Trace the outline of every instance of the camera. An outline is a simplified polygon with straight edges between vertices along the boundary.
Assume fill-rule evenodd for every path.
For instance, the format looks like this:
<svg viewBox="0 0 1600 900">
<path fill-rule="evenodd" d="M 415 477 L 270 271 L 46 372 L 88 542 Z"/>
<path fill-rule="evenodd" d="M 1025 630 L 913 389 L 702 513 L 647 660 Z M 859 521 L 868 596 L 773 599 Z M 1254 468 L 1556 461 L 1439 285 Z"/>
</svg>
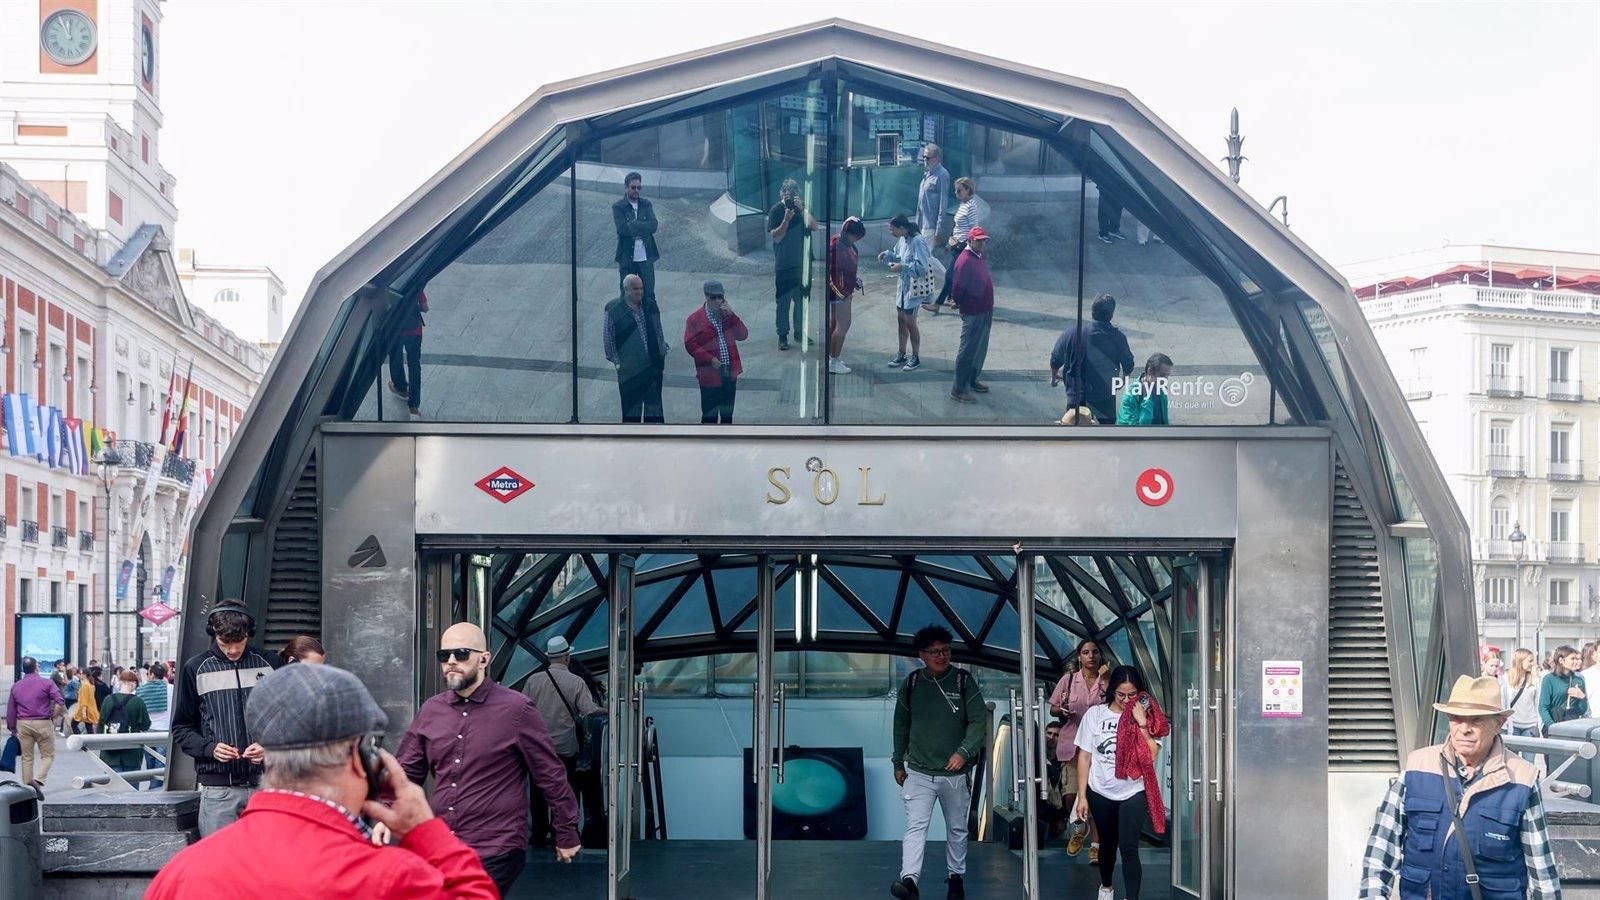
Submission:
<svg viewBox="0 0 1600 900">
<path fill-rule="evenodd" d="M 785 196 L 783 199 L 783 204 L 787 210 L 792 210 L 795 208 L 796 202 L 794 196 Z"/>
</svg>

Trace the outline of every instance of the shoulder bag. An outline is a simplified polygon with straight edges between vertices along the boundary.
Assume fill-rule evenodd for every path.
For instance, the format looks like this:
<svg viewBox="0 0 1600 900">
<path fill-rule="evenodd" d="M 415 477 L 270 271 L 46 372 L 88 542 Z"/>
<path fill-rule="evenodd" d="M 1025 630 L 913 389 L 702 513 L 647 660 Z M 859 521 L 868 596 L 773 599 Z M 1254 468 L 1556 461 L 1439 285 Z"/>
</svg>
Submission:
<svg viewBox="0 0 1600 900">
<path fill-rule="evenodd" d="M 1453 782 L 1456 769 L 1441 752 L 1442 774 L 1447 801 L 1450 807 L 1454 824 L 1454 831 L 1465 869 L 1465 880 L 1473 900 L 1483 900 L 1479 880 L 1471 854 L 1467 846 L 1467 835 L 1460 815 L 1459 804 L 1460 799 L 1455 790 Z"/>
<path fill-rule="evenodd" d="M 554 676 L 551 668 L 547 666 L 544 671 L 569 714 L 578 744 L 575 766 L 579 772 L 590 772 L 596 767 L 595 750 L 598 743 L 597 736 L 605 720 L 605 713 L 596 713 L 589 716 L 580 716 L 571 702 L 566 698 Z"/>
</svg>

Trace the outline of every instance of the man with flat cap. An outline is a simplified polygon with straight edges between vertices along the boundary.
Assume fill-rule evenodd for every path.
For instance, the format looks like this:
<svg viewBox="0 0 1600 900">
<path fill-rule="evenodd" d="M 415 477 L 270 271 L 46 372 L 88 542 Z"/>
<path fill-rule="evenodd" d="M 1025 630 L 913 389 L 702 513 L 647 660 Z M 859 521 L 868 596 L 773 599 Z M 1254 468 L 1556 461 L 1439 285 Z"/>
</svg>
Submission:
<svg viewBox="0 0 1600 900">
<path fill-rule="evenodd" d="M 1496 677 L 1459 676 L 1446 702 L 1433 705 L 1449 718 L 1447 742 L 1415 751 L 1408 757 L 1402 777 L 1393 783 L 1380 804 L 1364 855 L 1360 899 L 1398 897 L 1404 900 L 1474 900 L 1510 897 L 1559 900 L 1560 884 L 1547 829 L 1540 785 L 1533 765 L 1507 750 L 1500 736 L 1507 714 Z"/>
<path fill-rule="evenodd" d="M 238 820 L 178 853 L 156 876 L 145 895 L 148 900 L 244 900 L 292 897 L 341 898 L 456 898 L 490 900 L 499 896 L 475 853 L 434 816 L 422 789 L 409 781 L 395 757 L 373 744 L 386 726 L 387 718 L 355 675 L 331 666 L 289 666 L 262 678 L 253 688 L 243 715 L 264 748 L 264 787 L 253 794 Z M 384 825 L 398 840 L 397 847 L 375 846 L 361 814 Z M 380 766 L 386 781 L 378 793 L 392 802 L 379 803 L 369 789 L 368 766 Z"/>
<path fill-rule="evenodd" d="M 743 373 L 736 341 L 749 339 L 748 328 L 729 306 L 722 283 L 717 280 L 708 280 L 703 283 L 704 304 L 687 318 L 684 337 L 684 346 L 694 363 L 701 396 L 702 424 L 731 424 L 733 420 L 737 378 Z"/>
<path fill-rule="evenodd" d="M 530 782 L 545 795 L 556 836 L 557 861 L 570 862 L 582 848 L 577 829 L 577 804 L 568 784 L 566 770 L 552 743 L 544 719 L 524 695 L 489 680 L 490 654 L 486 637 L 478 626 L 462 621 L 444 631 L 437 654 L 447 689 L 424 702 L 402 740 L 397 757 L 409 780 L 420 784 L 431 773 L 434 779 L 432 808 L 478 855 L 503 896 L 508 893 L 525 865 L 529 838 Z"/>
</svg>

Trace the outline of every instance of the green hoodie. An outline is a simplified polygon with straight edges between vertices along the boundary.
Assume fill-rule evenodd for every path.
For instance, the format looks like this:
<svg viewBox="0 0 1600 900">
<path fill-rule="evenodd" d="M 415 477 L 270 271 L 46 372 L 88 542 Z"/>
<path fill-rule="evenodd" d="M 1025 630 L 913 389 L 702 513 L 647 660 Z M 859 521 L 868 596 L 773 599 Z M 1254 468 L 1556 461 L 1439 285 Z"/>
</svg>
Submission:
<svg viewBox="0 0 1600 900">
<path fill-rule="evenodd" d="M 906 769 L 928 775 L 951 775 L 946 767 L 952 754 L 959 752 L 964 760 L 963 770 L 971 765 L 983 747 L 988 714 L 976 678 L 967 673 L 963 690 L 957 688 L 961 675 L 953 666 L 942 678 L 934 678 L 926 668 L 919 670 L 914 691 L 908 690 L 910 675 L 901 687 L 895 708 L 893 762 L 896 771 Z"/>
</svg>

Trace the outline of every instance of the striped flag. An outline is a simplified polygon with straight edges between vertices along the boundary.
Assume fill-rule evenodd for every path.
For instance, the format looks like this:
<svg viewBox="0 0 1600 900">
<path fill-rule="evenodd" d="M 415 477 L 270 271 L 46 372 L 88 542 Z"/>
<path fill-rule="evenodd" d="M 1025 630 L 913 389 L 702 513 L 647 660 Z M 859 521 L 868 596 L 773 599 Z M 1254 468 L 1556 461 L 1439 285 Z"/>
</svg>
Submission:
<svg viewBox="0 0 1600 900">
<path fill-rule="evenodd" d="M 169 377 L 169 382 L 163 404 L 160 436 L 159 443 L 164 445 L 168 444 L 170 436 L 169 427 L 172 423 L 173 403 L 173 395 L 177 388 L 178 381 L 176 369 L 178 361 L 178 354 L 175 350 Z"/>
<path fill-rule="evenodd" d="M 189 404 L 193 378 L 193 359 L 192 359 L 182 391 L 182 397 L 177 413 L 177 419 L 175 428 L 169 448 L 173 455 L 180 457 L 187 432 L 187 411 Z"/>
<path fill-rule="evenodd" d="M 47 408 L 41 404 L 29 402 L 29 410 L 31 417 L 29 424 L 34 457 L 39 461 L 43 462 L 46 457 L 47 447 L 46 440 Z"/>
<path fill-rule="evenodd" d="M 4 422 L 6 430 L 8 452 L 11 456 L 26 455 L 37 455 L 35 440 L 36 430 L 32 421 L 37 409 L 28 394 L 9 393 L 4 395 Z"/>
<path fill-rule="evenodd" d="M 88 422 L 84 422 L 84 429 L 88 447 L 88 453 L 91 458 L 99 457 L 103 453 L 106 443 L 104 430 Z"/>
<path fill-rule="evenodd" d="M 67 467 L 75 474 L 87 475 L 89 471 L 89 457 L 84 435 L 85 423 L 80 419 L 68 417 L 65 421 Z"/>
<path fill-rule="evenodd" d="M 53 468 L 66 466 L 63 416 L 60 409 L 53 406 L 41 406 L 40 410 L 45 430 L 46 463 Z"/>
</svg>

